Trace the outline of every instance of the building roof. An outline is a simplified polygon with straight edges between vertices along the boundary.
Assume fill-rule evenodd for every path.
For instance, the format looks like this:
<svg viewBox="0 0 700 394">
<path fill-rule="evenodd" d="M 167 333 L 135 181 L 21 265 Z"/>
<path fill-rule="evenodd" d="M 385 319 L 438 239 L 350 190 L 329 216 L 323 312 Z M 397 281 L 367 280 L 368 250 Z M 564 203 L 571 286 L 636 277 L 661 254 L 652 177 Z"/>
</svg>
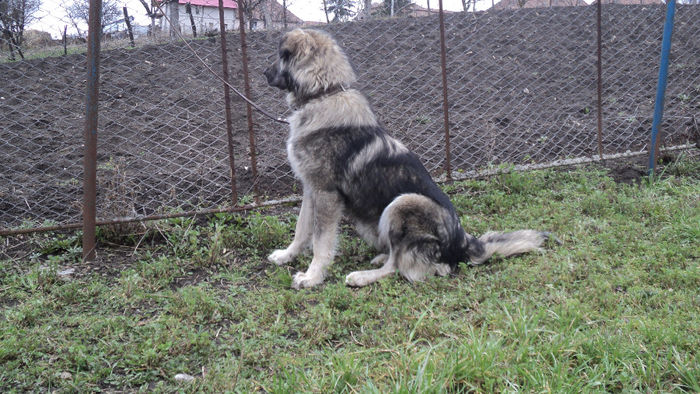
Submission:
<svg viewBox="0 0 700 394">
<path fill-rule="evenodd" d="M 406 16 L 419 17 L 439 14 L 439 9 L 435 7 L 431 7 L 430 9 L 426 8 L 414 3 L 409 3 L 403 7 L 395 9 L 395 16 Z M 378 3 L 371 3 L 370 15 L 374 17 L 381 16 L 389 16 L 387 15 L 382 15 L 385 6 L 383 2 Z M 360 20 L 364 20 L 367 16 L 367 10 L 358 14 L 357 19 Z M 444 10 L 445 15 L 446 14 L 454 13 L 454 11 Z"/>
<path fill-rule="evenodd" d="M 283 19 L 283 14 L 284 8 L 279 1 L 271 1 L 269 4 L 271 8 L 272 14 L 272 18 L 274 22 L 281 22 Z M 306 24 L 303 20 L 294 14 L 287 8 L 286 12 L 287 22 L 291 24 Z M 258 12 L 264 15 L 264 10 L 258 10 Z"/>
<path fill-rule="evenodd" d="M 266 5 L 269 5 L 272 18 L 274 22 L 280 22 L 284 19 L 282 13 L 284 9 L 282 5 L 277 1 L 271 1 Z M 185 4 L 190 3 L 191 5 L 218 8 L 218 0 L 178 0 L 178 4 Z M 300 25 L 305 22 L 287 9 L 286 12 L 288 23 Z M 253 13 L 253 18 L 259 20 L 263 19 L 265 17 L 266 11 L 260 7 L 256 7 Z M 237 9 L 238 6 L 236 0 L 223 0 L 223 5 L 225 9 Z"/>
<path fill-rule="evenodd" d="M 212 7 L 218 7 L 219 3 L 219 0 L 178 0 L 178 4 L 184 4 L 189 3 L 192 5 Z M 223 0 L 223 8 L 229 8 L 236 9 L 237 5 L 236 1 L 232 0 Z"/>
</svg>

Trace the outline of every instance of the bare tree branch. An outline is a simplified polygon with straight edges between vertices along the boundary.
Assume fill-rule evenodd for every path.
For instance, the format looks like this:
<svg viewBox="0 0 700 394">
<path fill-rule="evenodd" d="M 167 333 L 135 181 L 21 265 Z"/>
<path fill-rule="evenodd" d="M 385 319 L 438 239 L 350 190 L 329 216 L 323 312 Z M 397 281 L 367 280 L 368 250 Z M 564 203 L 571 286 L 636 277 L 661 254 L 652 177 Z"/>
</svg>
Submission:
<svg viewBox="0 0 700 394">
<path fill-rule="evenodd" d="M 0 30 L 2 41 L 6 42 L 10 50 L 10 59 L 15 61 L 15 49 L 20 57 L 24 59 L 22 48 L 25 27 L 37 19 L 35 16 L 41 5 L 41 0 L 0 0 Z"/>
</svg>

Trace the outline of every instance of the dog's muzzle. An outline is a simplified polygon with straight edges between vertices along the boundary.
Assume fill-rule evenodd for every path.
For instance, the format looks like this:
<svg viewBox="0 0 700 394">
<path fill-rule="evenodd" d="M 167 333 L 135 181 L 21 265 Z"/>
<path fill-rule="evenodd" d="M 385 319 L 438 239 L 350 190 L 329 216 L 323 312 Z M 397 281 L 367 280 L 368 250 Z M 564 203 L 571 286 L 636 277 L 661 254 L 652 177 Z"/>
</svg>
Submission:
<svg viewBox="0 0 700 394">
<path fill-rule="evenodd" d="M 269 68 L 264 71 L 264 74 L 267 80 L 268 85 L 284 90 L 288 89 L 286 80 L 280 71 L 279 64 L 278 62 L 274 62 Z"/>
<path fill-rule="evenodd" d="M 274 81 L 274 77 L 276 73 L 274 70 L 274 63 L 263 72 L 267 80 L 268 85 L 270 85 L 272 86 Z"/>
</svg>

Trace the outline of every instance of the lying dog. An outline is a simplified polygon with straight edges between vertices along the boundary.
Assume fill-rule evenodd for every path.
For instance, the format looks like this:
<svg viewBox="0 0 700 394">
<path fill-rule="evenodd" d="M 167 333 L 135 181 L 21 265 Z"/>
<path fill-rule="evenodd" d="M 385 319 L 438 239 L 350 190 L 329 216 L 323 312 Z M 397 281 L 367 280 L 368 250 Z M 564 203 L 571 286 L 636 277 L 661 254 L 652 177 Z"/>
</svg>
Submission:
<svg viewBox="0 0 700 394">
<path fill-rule="evenodd" d="M 383 267 L 377 269 L 353 272 L 345 278 L 348 286 L 364 286 L 397 272 L 410 281 L 421 281 L 432 275 L 446 275 L 455 270 L 460 262 L 483 263 L 495 253 L 508 256 L 538 249 L 548 236 L 546 232 L 523 230 L 507 233 L 488 233 L 477 239 L 464 231 L 454 208 L 449 199 L 438 187 L 417 157 L 400 142 L 389 135 L 379 124 L 366 98 L 358 91 L 350 88 L 356 76 L 345 54 L 328 34 L 320 31 L 296 29 L 285 34 L 279 46 L 279 58 L 264 72 L 269 85 L 288 92 L 287 101 L 294 113 L 289 117 L 290 132 L 287 144 L 288 159 L 295 174 L 303 183 L 303 199 L 293 242 L 286 249 L 274 251 L 267 259 L 279 266 L 289 262 L 311 245 L 313 257 L 307 272 L 294 275 L 292 286 L 297 289 L 315 286 L 323 282 L 327 269 L 333 260 L 338 228 L 342 216 L 346 215 L 354 224 L 358 233 L 381 253 L 371 261 Z"/>
</svg>

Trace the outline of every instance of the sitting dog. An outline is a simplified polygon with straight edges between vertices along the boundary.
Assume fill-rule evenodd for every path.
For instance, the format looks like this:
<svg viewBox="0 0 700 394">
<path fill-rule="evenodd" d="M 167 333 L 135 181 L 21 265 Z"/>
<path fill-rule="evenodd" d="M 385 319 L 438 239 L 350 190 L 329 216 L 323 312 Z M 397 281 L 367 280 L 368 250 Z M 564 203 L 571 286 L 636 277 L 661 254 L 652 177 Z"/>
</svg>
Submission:
<svg viewBox="0 0 700 394">
<path fill-rule="evenodd" d="M 322 283 L 334 256 L 338 227 L 343 215 L 353 222 L 358 234 L 381 253 L 371 261 L 382 268 L 350 273 L 345 279 L 348 286 L 364 286 L 397 272 L 410 281 L 421 281 L 432 275 L 446 275 L 455 270 L 460 262 L 483 263 L 496 253 L 505 257 L 538 249 L 548 236 L 546 232 L 527 230 L 504 233 L 487 233 L 477 239 L 465 232 L 450 200 L 435 183 L 416 155 L 387 133 L 379 124 L 365 96 L 351 87 L 356 77 L 347 57 L 332 37 L 322 31 L 297 29 L 284 34 L 279 46 L 278 59 L 264 72 L 269 85 L 287 91 L 287 101 L 293 112 L 289 119 L 290 131 L 287 143 L 288 159 L 295 174 L 303 184 L 303 198 L 293 242 L 285 249 L 275 251 L 267 258 L 278 266 L 290 262 L 308 247 L 312 247 L 313 257 L 307 272 L 298 272 L 293 278 L 292 287 L 297 289 L 312 287 Z"/>
</svg>

